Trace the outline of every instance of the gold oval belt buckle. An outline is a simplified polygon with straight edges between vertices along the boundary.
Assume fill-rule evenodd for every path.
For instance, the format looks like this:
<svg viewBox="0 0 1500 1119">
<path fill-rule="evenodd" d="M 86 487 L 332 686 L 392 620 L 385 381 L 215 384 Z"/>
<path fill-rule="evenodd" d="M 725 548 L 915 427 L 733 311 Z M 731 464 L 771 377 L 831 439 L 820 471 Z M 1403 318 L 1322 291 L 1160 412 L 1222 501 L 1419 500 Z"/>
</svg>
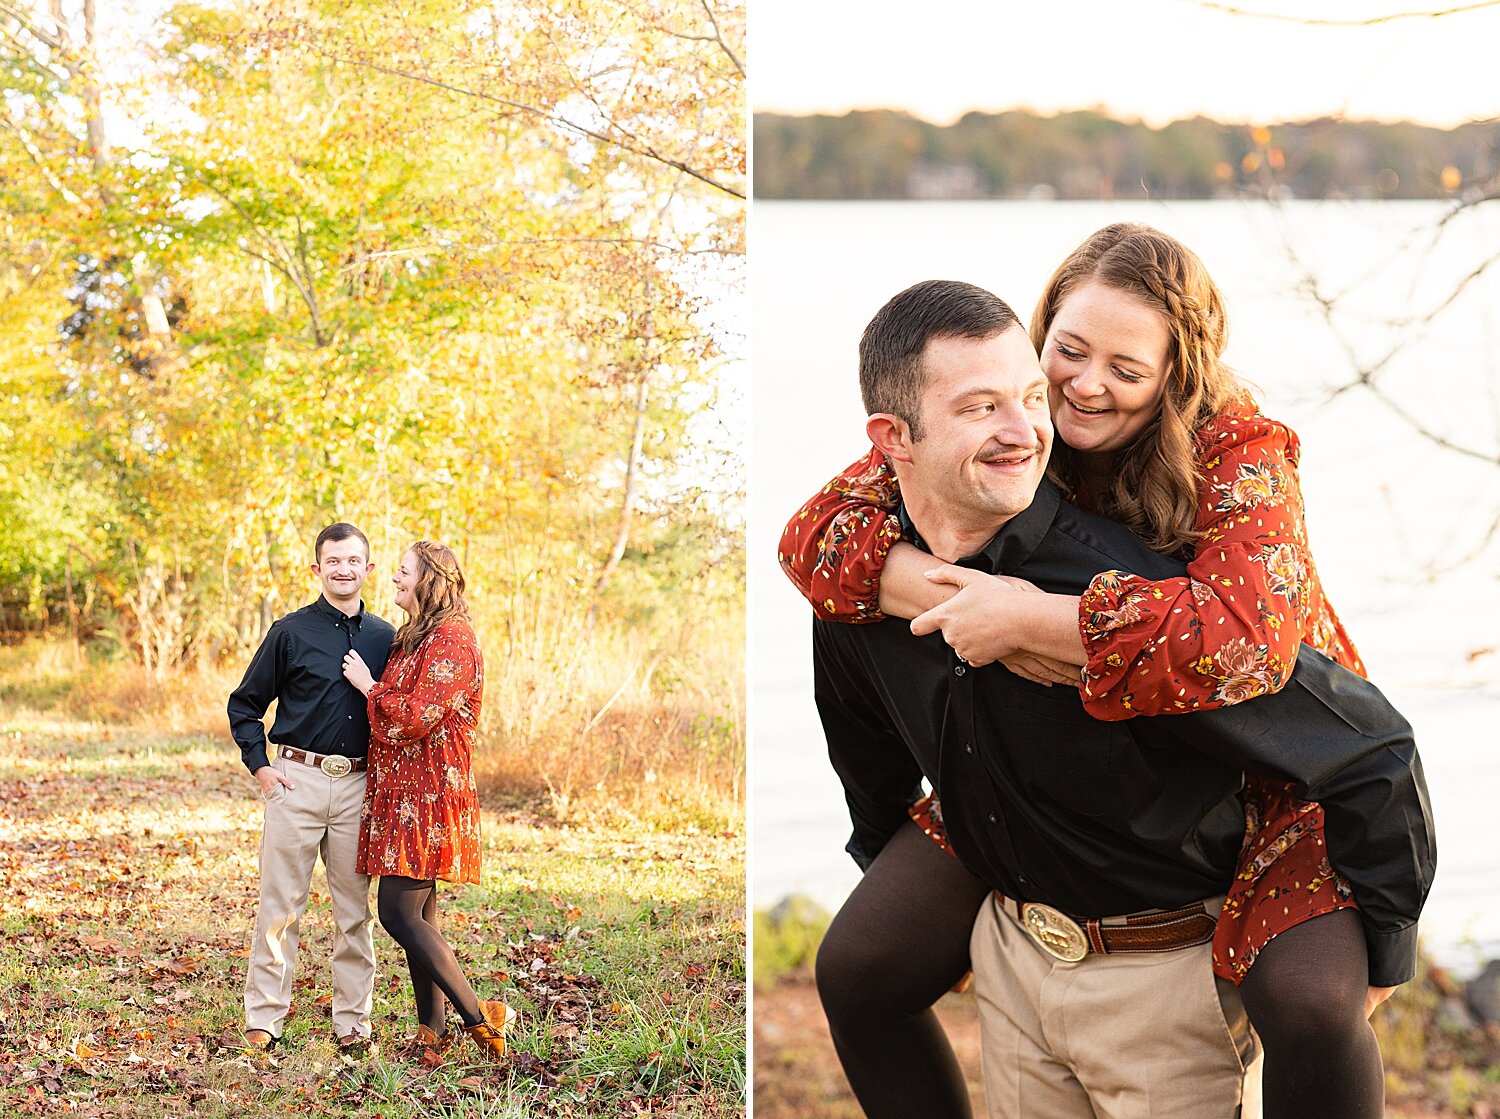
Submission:
<svg viewBox="0 0 1500 1119">
<path fill-rule="evenodd" d="M 326 755 L 321 758 L 319 765 L 323 772 L 331 777 L 338 778 L 346 775 L 352 771 L 352 764 L 349 758 L 337 755 Z"/>
<path fill-rule="evenodd" d="M 1065 962 L 1076 962 L 1082 960 L 1089 951 L 1088 940 L 1082 928 L 1072 919 L 1053 907 L 1039 903 L 1024 903 L 1021 908 L 1022 922 L 1029 935 L 1050 955 Z"/>
</svg>

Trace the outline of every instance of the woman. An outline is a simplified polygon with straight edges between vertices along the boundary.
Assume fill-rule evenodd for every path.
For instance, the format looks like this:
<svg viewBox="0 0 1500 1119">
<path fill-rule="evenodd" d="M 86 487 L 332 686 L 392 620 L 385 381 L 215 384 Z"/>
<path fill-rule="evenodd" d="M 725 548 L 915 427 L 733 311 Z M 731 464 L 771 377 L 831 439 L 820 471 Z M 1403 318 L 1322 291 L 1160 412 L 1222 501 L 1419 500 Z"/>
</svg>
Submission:
<svg viewBox="0 0 1500 1119">
<path fill-rule="evenodd" d="M 884 612 L 915 618 L 914 633 L 937 631 L 973 665 L 996 661 L 1036 682 L 1081 684 L 1084 707 L 1101 720 L 1189 712 L 1242 701 L 1281 688 L 1304 641 L 1358 673 L 1364 668 L 1324 595 L 1306 548 L 1294 433 L 1262 415 L 1221 360 L 1227 330 L 1221 296 L 1198 259 L 1174 239 L 1144 226 L 1118 223 L 1097 232 L 1064 261 L 1043 291 L 1031 332 L 1048 379 L 1056 434 L 1051 473 L 1072 501 L 1127 525 L 1159 552 L 1186 560 L 1188 577 L 1155 582 L 1112 571 L 1097 576 L 1081 600 L 945 567 L 900 540 L 894 478 L 876 451 L 851 466 L 791 519 L 780 546 L 782 565 L 822 618 L 873 621 Z M 1287 787 L 1252 777 L 1246 789 L 1247 837 L 1214 942 L 1215 971 L 1237 984 L 1265 1047 L 1265 1115 L 1319 1114 L 1327 1119 L 1379 1116 L 1383 1109 L 1382 1062 L 1366 1016 L 1390 989 L 1370 987 L 1362 925 L 1347 884 L 1326 862 L 1320 807 L 1293 799 Z M 899 1114 L 912 1100 L 885 1106 L 916 1090 L 927 1115 L 967 1116 L 968 1104 L 951 1052 L 928 1006 L 963 970 L 969 926 L 986 889 L 910 827 L 897 836 L 833 923 L 819 958 L 819 986 L 849 1079 L 870 1115 Z M 926 802 L 913 810 L 917 827 L 942 844 L 940 809 Z"/>
<path fill-rule="evenodd" d="M 419 1022 L 416 1039 L 426 1063 L 438 1063 L 453 1040 L 446 1032 L 446 1006 L 450 1001 L 461 1014 L 466 1033 L 491 1057 L 505 1055 L 505 1029 L 513 1015 L 503 1002 L 478 999 L 439 929 L 436 908 L 436 881 L 479 882 L 479 809 L 470 758 L 483 690 L 483 659 L 468 618 L 464 577 L 451 550 L 441 544 L 420 540 L 406 552 L 394 577 L 396 604 L 409 616 L 393 638 L 390 658 L 378 683 L 353 649 L 344 658 L 344 676 L 367 697 L 371 727 L 369 776 L 359 840 L 357 870 L 378 877 L 378 920 L 406 954 Z"/>
</svg>

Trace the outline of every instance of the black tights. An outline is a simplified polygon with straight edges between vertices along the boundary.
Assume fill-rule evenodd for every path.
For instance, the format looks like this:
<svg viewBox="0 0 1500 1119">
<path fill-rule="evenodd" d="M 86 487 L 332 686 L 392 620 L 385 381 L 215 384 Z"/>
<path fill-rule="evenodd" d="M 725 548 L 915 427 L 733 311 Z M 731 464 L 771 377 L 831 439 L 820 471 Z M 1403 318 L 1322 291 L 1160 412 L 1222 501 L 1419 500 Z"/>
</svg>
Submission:
<svg viewBox="0 0 1500 1119">
<path fill-rule="evenodd" d="M 931 1006 L 969 970 L 969 935 L 988 888 L 910 823 L 899 830 L 869 868 L 829 926 L 816 957 L 816 980 L 834 1043 L 853 1092 L 869 1119 L 908 1119 L 919 1114 L 934 1119 L 969 1119 L 971 1111 L 964 1075 Z"/>
<path fill-rule="evenodd" d="M 377 901 L 379 921 L 405 953 L 413 989 L 419 1023 L 441 1035 L 444 1031 L 446 1005 L 450 1001 L 461 1015 L 465 1026 L 472 1026 L 484 1021 L 479 1003 L 454 954 L 439 932 L 436 908 L 436 881 L 383 875 L 379 880 Z"/>
<path fill-rule="evenodd" d="M 1321 1119 L 1377 1119 L 1384 1114 L 1383 1068 L 1376 1038 L 1365 1014 L 1368 975 L 1367 954 L 1359 911 L 1347 909 L 1315 917 L 1277 935 L 1259 954 L 1239 989 L 1248 1014 L 1265 1050 L 1263 1085 L 1265 1119 L 1311 1116 Z"/>
<path fill-rule="evenodd" d="M 988 889 L 913 825 L 905 825 L 890 841 L 835 917 L 820 947 L 816 967 L 817 984 L 835 1045 L 853 1092 L 869 1119 L 901 1119 L 918 1113 L 933 1119 L 970 1119 L 971 1111 L 963 1075 L 931 1006 L 968 970 L 969 934 Z M 1376 1119 L 1383 1114 L 1383 1073 L 1376 1041 L 1364 1014 L 1367 962 L 1358 911 L 1347 910 L 1315 918 L 1279 935 L 1261 953 L 1239 991 L 1265 1050 L 1263 1085 L 1265 1119 Z"/>
</svg>

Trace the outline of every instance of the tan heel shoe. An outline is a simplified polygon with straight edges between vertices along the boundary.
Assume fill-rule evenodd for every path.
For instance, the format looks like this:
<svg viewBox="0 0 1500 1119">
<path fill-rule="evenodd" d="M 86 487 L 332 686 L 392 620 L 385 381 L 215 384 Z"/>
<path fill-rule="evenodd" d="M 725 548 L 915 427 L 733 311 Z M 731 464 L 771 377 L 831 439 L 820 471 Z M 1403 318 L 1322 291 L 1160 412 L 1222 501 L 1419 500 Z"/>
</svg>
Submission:
<svg viewBox="0 0 1500 1119">
<path fill-rule="evenodd" d="M 451 1032 L 439 1035 L 429 1027 L 420 1024 L 409 1048 L 424 1067 L 435 1068 L 443 1064 L 457 1039 Z"/>
<path fill-rule="evenodd" d="M 478 1043 L 487 1055 L 496 1059 L 504 1057 L 506 1053 L 505 1032 L 516 1016 L 501 1000 L 480 1000 L 480 1008 L 484 1018 L 484 1022 L 465 1028 L 465 1032 Z"/>
</svg>

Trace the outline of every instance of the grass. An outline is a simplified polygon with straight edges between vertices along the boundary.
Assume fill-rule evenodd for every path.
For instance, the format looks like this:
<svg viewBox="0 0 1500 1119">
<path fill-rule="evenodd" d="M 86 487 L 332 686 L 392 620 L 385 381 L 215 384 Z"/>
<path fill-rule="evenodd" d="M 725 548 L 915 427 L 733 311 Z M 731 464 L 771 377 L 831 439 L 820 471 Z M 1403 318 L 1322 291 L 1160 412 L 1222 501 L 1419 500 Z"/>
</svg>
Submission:
<svg viewBox="0 0 1500 1119">
<path fill-rule="evenodd" d="M 384 1053 L 353 1070 L 340 1064 L 332 1041 L 328 1007 L 330 916 L 322 871 L 316 873 L 279 1068 L 258 1069 L 240 1055 L 214 1053 L 213 1039 L 240 1020 L 240 993 L 254 902 L 260 808 L 226 733 L 207 736 L 184 728 L 191 718 L 111 722 L 66 715 L 77 694 L 33 686 L 23 697 L 43 709 L 18 710 L 17 662 L 11 657 L 0 671 L 0 833 L 17 838 L 0 847 L 0 923 L 8 949 L 0 958 L 0 1092 L 12 1115 L 232 1116 L 250 1113 L 353 1117 L 683 1115 L 713 1119 L 742 1114 L 745 1106 L 743 831 L 728 804 L 699 814 L 632 815 L 628 799 L 594 816 L 551 814 L 547 801 L 506 800 L 486 811 L 484 881 L 441 894 L 445 933 L 482 996 L 505 995 L 522 1013 L 506 1065 L 472 1064 L 477 1048 L 432 1073 L 394 1058 L 395 1045 L 415 1027 L 403 961 L 390 938 L 378 930 L 374 1025 Z M 98 682 L 86 700 L 107 712 L 109 689 Z"/>
</svg>

